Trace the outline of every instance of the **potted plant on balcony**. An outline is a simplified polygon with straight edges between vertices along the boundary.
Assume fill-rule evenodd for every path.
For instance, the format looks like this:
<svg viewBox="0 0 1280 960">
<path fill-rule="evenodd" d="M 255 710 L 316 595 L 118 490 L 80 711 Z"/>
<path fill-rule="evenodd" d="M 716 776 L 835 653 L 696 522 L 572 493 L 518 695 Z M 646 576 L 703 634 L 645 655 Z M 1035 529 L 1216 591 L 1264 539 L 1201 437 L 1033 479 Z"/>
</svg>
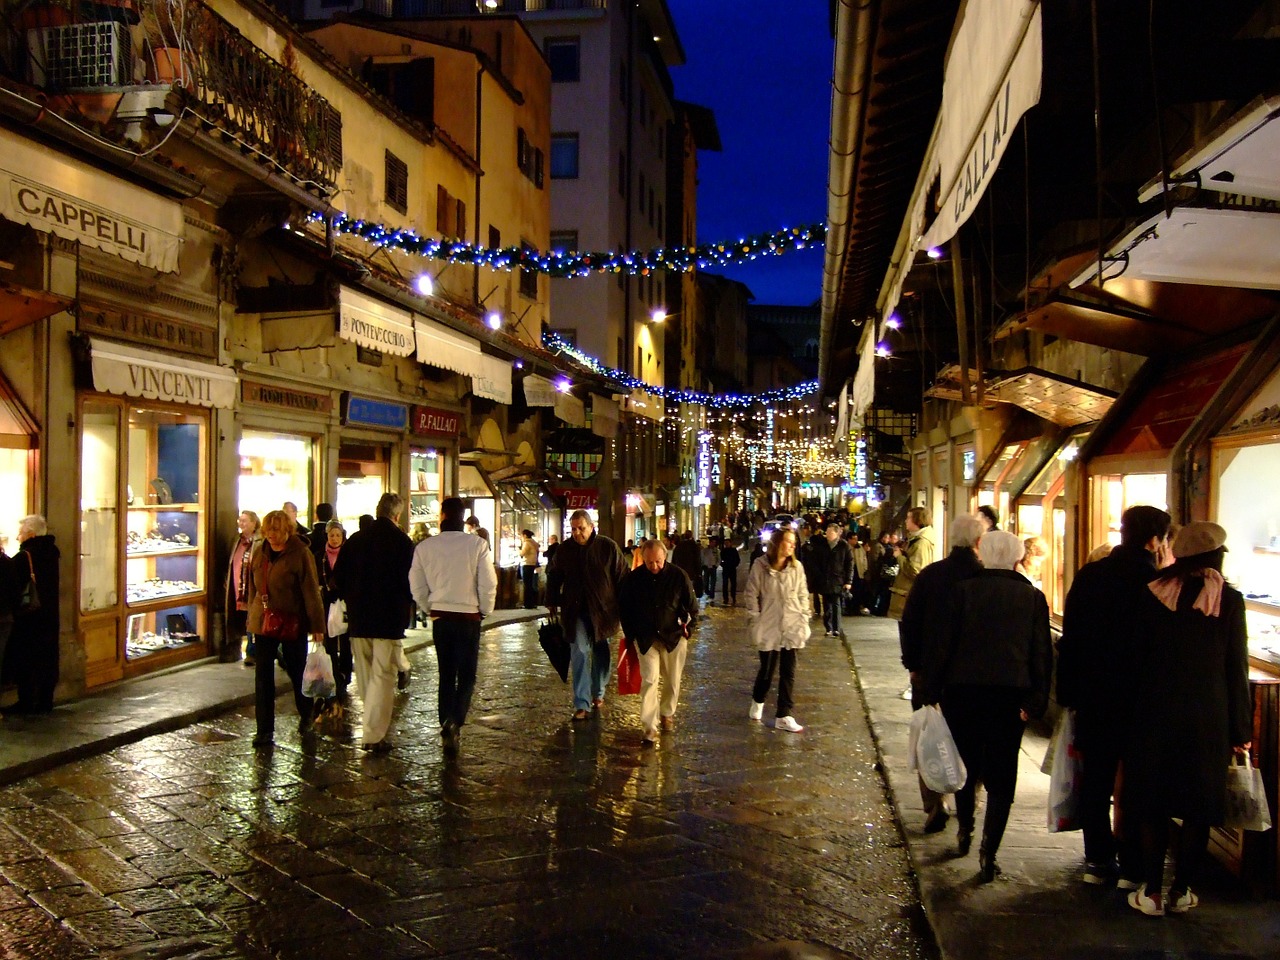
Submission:
<svg viewBox="0 0 1280 960">
<path fill-rule="evenodd" d="M 180 86 L 188 85 L 192 51 L 189 39 L 189 23 L 185 0 L 149 0 L 140 19 L 143 30 L 143 56 L 147 79 L 152 83 Z"/>
</svg>

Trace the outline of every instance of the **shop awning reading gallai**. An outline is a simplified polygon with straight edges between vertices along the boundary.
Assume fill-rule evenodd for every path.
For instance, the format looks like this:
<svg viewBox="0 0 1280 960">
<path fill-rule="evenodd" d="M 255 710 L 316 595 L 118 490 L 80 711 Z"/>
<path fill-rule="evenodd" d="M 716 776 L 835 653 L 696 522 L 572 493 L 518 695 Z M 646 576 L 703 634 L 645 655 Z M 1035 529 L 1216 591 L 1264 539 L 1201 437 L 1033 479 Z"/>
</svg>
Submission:
<svg viewBox="0 0 1280 960">
<path fill-rule="evenodd" d="M 79 243 L 159 271 L 172 273 L 177 271 L 184 226 L 182 205 L 74 159 L 43 148 L 24 138 L 0 131 L 0 217 Z"/>
<path fill-rule="evenodd" d="M 101 392 L 163 401 L 229 409 L 235 407 L 238 391 L 238 378 L 230 369 L 207 363 L 155 353 L 95 338 L 87 338 L 93 387 Z"/>
</svg>

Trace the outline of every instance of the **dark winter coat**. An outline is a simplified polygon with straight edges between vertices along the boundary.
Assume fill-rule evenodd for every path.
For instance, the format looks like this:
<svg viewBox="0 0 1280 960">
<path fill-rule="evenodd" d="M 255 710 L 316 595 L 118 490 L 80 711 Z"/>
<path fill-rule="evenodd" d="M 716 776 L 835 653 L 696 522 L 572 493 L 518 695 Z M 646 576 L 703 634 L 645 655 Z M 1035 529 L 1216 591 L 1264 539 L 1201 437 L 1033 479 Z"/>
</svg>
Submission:
<svg viewBox="0 0 1280 960">
<path fill-rule="evenodd" d="M 12 621 L 16 605 L 20 593 L 28 581 L 30 576 L 25 558 L 15 559 L 0 551 L 0 621 Z"/>
<path fill-rule="evenodd" d="M 1022 691 L 1020 706 L 1032 719 L 1042 716 L 1047 708 L 1052 668 L 1052 654 L 1047 603 L 1042 593 L 1017 571 L 984 569 L 978 576 L 957 583 L 950 594 L 947 618 L 950 628 L 941 636 L 935 664 L 925 667 L 923 691 L 925 703 L 938 703 L 946 688 L 960 686 L 986 686 L 1011 688 Z"/>
<path fill-rule="evenodd" d="M 412 600 L 409 584 L 409 573 L 413 557 L 414 543 L 390 518 L 379 516 L 371 526 L 352 535 L 345 543 L 333 571 L 338 593 L 347 603 L 348 636 L 362 638 L 403 639 L 410 620 Z"/>
<path fill-rule="evenodd" d="M 671 553 L 669 561 L 684 571 L 689 577 L 697 592 L 702 593 L 702 573 L 701 548 L 697 541 L 690 539 L 682 539 L 677 541 Z"/>
<path fill-rule="evenodd" d="M 810 540 L 809 555 L 806 572 L 811 591 L 826 595 L 840 593 L 852 580 L 853 556 L 848 544 L 842 540 L 838 540 L 833 544 L 824 535 Z"/>
<path fill-rule="evenodd" d="M 1153 555 L 1140 546 L 1119 545 L 1106 557 L 1086 565 L 1078 571 L 1065 599 L 1062 635 L 1058 647 L 1059 653 L 1056 698 L 1061 707 L 1076 709 L 1077 741 L 1085 749 L 1096 743 L 1107 743 L 1113 750 L 1132 723 L 1135 690 L 1142 667 L 1139 652 L 1142 634 L 1148 629 L 1138 613 L 1150 609 L 1146 602 L 1150 594 L 1147 585 L 1158 572 Z"/>
<path fill-rule="evenodd" d="M 1135 723 L 1129 724 L 1124 754 L 1123 804 L 1127 814 L 1181 818 L 1213 825 L 1222 823 L 1227 771 L 1232 746 L 1251 741 L 1253 713 L 1248 684 L 1247 643 L 1244 602 L 1239 590 L 1224 586 L 1219 617 L 1208 617 L 1192 608 L 1203 581 L 1190 576 L 1179 598 L 1177 612 L 1169 610 L 1149 593 L 1139 600 L 1137 614 L 1144 626 L 1137 652 L 1142 664 L 1133 693 Z"/>
<path fill-rule="evenodd" d="M 903 665 L 909 672 L 924 672 L 935 660 L 937 648 L 949 626 L 946 620 L 950 595 L 955 584 L 979 575 L 984 568 L 971 547 L 955 547 L 947 557 L 924 568 L 917 576 L 908 595 L 899 627 L 899 634 Z"/>
<path fill-rule="evenodd" d="M 732 546 L 724 546 L 720 551 L 720 567 L 729 575 L 735 574 L 740 565 L 741 559 L 740 554 L 737 548 Z"/>
<path fill-rule="evenodd" d="M 642 654 L 646 653 L 654 643 L 659 642 L 669 651 L 674 650 L 685 637 L 685 625 L 696 621 L 699 607 L 692 583 L 683 570 L 668 562 L 656 575 L 643 565 L 632 570 L 623 578 L 618 587 L 618 606 L 624 635 L 636 644 Z"/>
<path fill-rule="evenodd" d="M 807 588 L 809 593 L 820 593 L 818 570 L 819 565 L 815 558 L 816 551 L 826 544 L 825 536 L 818 534 L 813 534 L 802 544 L 798 545 L 796 556 L 803 568 Z"/>
<path fill-rule="evenodd" d="M 265 540 L 256 541 L 250 561 L 249 605 L 247 619 L 247 632 L 260 634 L 265 606 L 283 613 L 298 616 L 300 626 L 298 639 L 304 639 L 309 633 L 325 632 L 325 619 L 314 560 L 306 543 L 298 536 L 292 535 L 277 555 Z"/>
<path fill-rule="evenodd" d="M 562 542 L 548 566 L 546 604 L 559 610 L 560 622 L 567 636 L 572 637 L 580 620 L 589 626 L 592 641 L 606 641 L 617 633 L 620 625 L 617 597 L 617 586 L 628 571 L 618 545 L 609 538 L 594 533 L 585 545 L 570 538 Z"/>
<path fill-rule="evenodd" d="M 33 536 L 22 542 L 19 551 L 14 558 L 18 582 L 24 586 L 33 569 L 41 606 L 37 611 L 26 613 L 15 611 L 11 644 L 19 646 L 26 644 L 52 644 L 56 651 L 60 629 L 60 554 L 54 535 Z"/>
</svg>

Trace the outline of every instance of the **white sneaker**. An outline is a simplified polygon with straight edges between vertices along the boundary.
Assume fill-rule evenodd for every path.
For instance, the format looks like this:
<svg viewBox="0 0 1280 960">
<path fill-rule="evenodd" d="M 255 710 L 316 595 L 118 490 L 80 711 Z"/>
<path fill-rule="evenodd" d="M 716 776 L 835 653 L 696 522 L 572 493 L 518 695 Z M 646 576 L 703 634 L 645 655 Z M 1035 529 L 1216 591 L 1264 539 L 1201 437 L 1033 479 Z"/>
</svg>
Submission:
<svg viewBox="0 0 1280 960">
<path fill-rule="evenodd" d="M 801 732 L 804 728 L 790 716 L 776 717 L 774 728 L 777 730 L 795 733 Z"/>
<path fill-rule="evenodd" d="M 749 719 L 758 721 L 762 719 L 764 706 L 763 702 L 753 702 L 749 711 Z"/>
</svg>

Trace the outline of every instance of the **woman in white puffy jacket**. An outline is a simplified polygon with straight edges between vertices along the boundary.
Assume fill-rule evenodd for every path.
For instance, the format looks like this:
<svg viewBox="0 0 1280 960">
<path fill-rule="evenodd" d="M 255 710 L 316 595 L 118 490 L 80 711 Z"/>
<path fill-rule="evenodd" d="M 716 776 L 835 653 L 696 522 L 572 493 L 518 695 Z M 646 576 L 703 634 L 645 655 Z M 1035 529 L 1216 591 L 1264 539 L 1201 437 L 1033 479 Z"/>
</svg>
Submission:
<svg viewBox="0 0 1280 960">
<path fill-rule="evenodd" d="M 791 717 L 796 651 L 804 647 L 810 634 L 808 601 L 809 595 L 804 569 L 796 557 L 796 533 L 788 527 L 780 527 L 773 532 L 765 554 L 753 562 L 745 590 L 745 605 L 751 624 L 751 634 L 759 652 L 760 664 L 753 691 L 753 700 L 749 713 L 751 720 L 762 719 L 765 698 L 771 686 L 775 669 L 780 674 L 775 729 L 788 732 L 799 732 L 804 728 Z"/>
</svg>

